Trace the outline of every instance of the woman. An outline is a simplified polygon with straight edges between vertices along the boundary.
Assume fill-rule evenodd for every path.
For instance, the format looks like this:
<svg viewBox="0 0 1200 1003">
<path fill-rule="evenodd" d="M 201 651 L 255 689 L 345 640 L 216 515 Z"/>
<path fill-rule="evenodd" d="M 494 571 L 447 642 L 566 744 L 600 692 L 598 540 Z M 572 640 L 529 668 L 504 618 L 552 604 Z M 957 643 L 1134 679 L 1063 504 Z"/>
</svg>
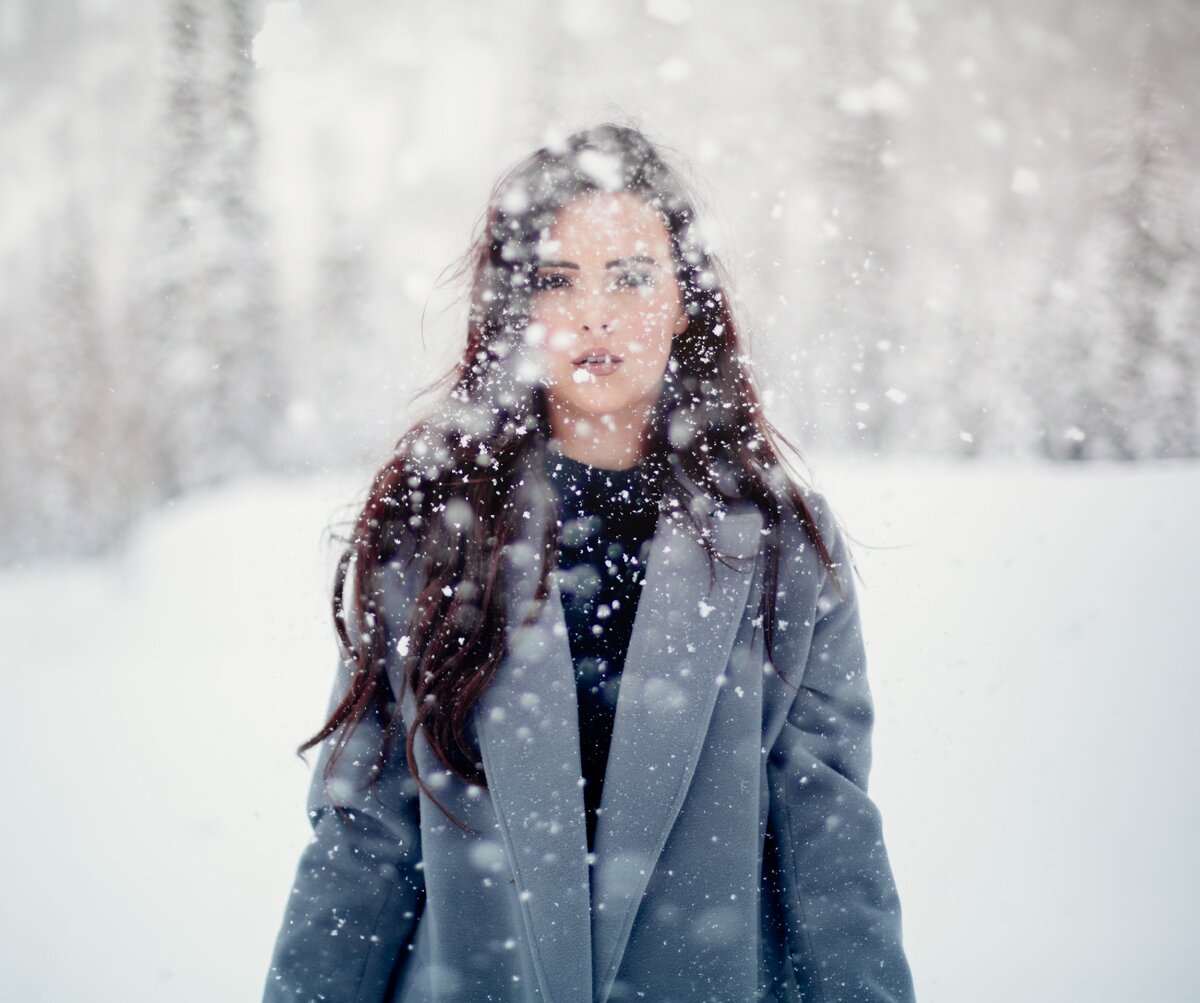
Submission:
<svg viewBox="0 0 1200 1003">
<path fill-rule="evenodd" d="M 788 477 L 748 376 L 718 264 L 702 244 L 691 199 L 652 145 L 637 131 L 605 124 L 538 151 L 498 183 L 469 262 L 473 279 L 466 349 L 438 410 L 408 432 L 377 477 L 338 572 L 333 610 L 344 652 L 326 725 L 304 748 L 323 742 L 308 804 L 316 836 L 302 857 L 267 980 L 265 1000 L 478 1001 L 911 1000 L 913 990 L 901 943 L 898 902 L 875 808 L 866 793 L 872 713 L 848 552 L 824 498 Z"/>
</svg>

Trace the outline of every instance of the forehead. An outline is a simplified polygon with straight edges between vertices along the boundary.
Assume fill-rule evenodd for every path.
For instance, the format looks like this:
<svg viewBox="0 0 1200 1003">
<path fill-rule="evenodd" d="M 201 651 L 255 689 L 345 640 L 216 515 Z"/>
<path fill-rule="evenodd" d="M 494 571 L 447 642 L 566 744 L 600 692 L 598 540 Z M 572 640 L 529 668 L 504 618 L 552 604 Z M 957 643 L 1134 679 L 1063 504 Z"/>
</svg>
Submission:
<svg viewBox="0 0 1200 1003">
<path fill-rule="evenodd" d="M 600 192 L 577 196 L 556 212 L 550 236 L 563 247 L 578 249 L 593 246 L 598 250 L 613 248 L 633 249 L 639 244 L 647 249 L 665 254 L 669 251 L 669 239 L 666 225 L 658 210 L 636 195 L 623 192 L 614 193 Z"/>
</svg>

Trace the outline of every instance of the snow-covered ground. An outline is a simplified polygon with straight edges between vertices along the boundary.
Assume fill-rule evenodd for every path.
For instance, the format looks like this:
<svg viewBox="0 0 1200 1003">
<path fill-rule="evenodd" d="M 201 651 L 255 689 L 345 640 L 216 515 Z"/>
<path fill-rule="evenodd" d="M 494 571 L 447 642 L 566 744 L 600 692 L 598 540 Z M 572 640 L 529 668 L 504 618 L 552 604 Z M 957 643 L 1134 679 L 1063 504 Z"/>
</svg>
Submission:
<svg viewBox="0 0 1200 1003">
<path fill-rule="evenodd" d="M 1200 975 L 1192 958 L 1200 875 L 1192 849 L 1200 818 L 1195 796 L 1200 752 L 1200 626 L 1194 565 L 1200 556 L 1200 464 L 1058 468 L 897 463 L 847 464 L 818 460 L 812 466 L 857 546 L 862 604 L 878 710 L 873 793 L 883 809 L 920 999 L 927 1003 L 1179 1001 L 1200 999 Z M 2 755 L 6 765 L 0 996 L 25 1002 L 256 1001 L 298 853 L 308 834 L 302 803 L 309 774 L 291 750 L 321 722 L 335 657 L 326 594 L 335 553 L 320 535 L 366 485 L 366 475 L 294 481 L 252 481 L 186 500 L 148 520 L 117 557 L 0 574 L 0 603 L 5 612 Z"/>
</svg>

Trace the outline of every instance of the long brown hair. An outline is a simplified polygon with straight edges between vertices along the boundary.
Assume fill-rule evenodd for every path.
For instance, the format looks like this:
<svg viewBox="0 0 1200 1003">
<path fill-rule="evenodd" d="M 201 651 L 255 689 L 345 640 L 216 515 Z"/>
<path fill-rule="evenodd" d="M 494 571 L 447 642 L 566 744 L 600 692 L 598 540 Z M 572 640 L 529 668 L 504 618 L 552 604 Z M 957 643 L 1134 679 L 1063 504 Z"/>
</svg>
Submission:
<svg viewBox="0 0 1200 1003">
<path fill-rule="evenodd" d="M 523 477 L 539 474 L 550 434 L 545 392 L 521 364 L 539 241 L 562 206 L 580 194 L 608 191 L 633 192 L 659 211 L 668 231 L 675 271 L 689 318 L 687 330 L 674 339 L 659 398 L 650 419 L 645 457 L 663 481 L 663 511 L 693 517 L 684 476 L 722 506 L 748 499 L 764 513 L 765 569 L 760 611 L 767 653 L 773 647 L 782 519 L 787 511 L 797 516 L 836 583 L 833 561 L 800 490 L 780 459 L 779 443 L 800 454 L 766 419 L 744 359 L 729 298 L 727 274 L 698 232 L 696 207 L 678 175 L 641 131 L 605 123 L 539 149 L 500 177 L 459 271 L 471 277 L 466 345 L 460 361 L 435 387 L 448 387 L 433 412 L 408 429 L 376 476 L 337 568 L 333 597 L 334 620 L 343 654 L 353 667 L 349 689 L 320 731 L 299 748 L 301 753 L 341 730 L 327 765 L 329 771 L 354 727 L 371 711 L 381 712 L 387 732 L 377 771 L 406 729 L 401 714 L 404 693 L 394 693 L 386 672 L 392 630 L 408 637 L 402 664 L 402 684 L 412 694 L 416 715 L 407 730 L 406 758 L 420 788 L 458 826 L 418 773 L 414 745 L 418 730 L 445 768 L 468 784 L 488 785 L 469 733 L 470 716 L 507 654 L 503 550 L 525 528 L 511 500 Z M 380 571 L 403 554 L 411 561 L 419 549 L 421 584 L 408 623 L 387 624 L 381 613 Z M 537 598 L 544 601 L 555 552 L 555 522 L 549 517 L 541 528 L 542 557 Z M 715 553 L 710 539 L 703 538 L 711 563 Z"/>
</svg>

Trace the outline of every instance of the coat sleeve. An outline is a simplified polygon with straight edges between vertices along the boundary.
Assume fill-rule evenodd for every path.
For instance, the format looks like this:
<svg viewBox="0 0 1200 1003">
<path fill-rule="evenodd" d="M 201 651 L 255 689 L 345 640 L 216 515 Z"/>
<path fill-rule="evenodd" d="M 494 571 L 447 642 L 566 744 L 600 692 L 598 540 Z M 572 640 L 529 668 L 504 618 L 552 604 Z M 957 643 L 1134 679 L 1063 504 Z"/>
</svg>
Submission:
<svg viewBox="0 0 1200 1003">
<path fill-rule="evenodd" d="M 385 727 L 377 711 L 361 720 L 327 780 L 325 772 L 333 741 L 322 743 L 309 791 L 308 810 L 314 836 L 301 856 L 267 975 L 264 1003 L 308 1001 L 383 1001 L 406 959 L 424 900 L 424 885 L 420 862 L 420 831 L 416 783 L 407 769 L 402 737 L 373 787 L 364 791 L 368 770 L 376 762 Z M 331 713 L 350 683 L 350 664 L 339 661 L 329 706 Z"/>
<path fill-rule="evenodd" d="M 817 519 L 837 567 L 844 597 L 825 568 L 815 610 L 780 609 L 811 625 L 811 634 L 790 622 L 777 663 L 785 676 L 799 687 L 769 757 L 774 836 L 777 840 L 790 955 L 803 998 L 832 1003 L 911 1003 L 914 997 L 909 967 L 902 947 L 900 905 L 884 843 L 879 811 L 867 795 L 873 708 L 867 677 L 856 589 L 848 549 L 821 496 L 816 496 Z M 793 595 L 813 591 L 792 586 Z"/>
</svg>

